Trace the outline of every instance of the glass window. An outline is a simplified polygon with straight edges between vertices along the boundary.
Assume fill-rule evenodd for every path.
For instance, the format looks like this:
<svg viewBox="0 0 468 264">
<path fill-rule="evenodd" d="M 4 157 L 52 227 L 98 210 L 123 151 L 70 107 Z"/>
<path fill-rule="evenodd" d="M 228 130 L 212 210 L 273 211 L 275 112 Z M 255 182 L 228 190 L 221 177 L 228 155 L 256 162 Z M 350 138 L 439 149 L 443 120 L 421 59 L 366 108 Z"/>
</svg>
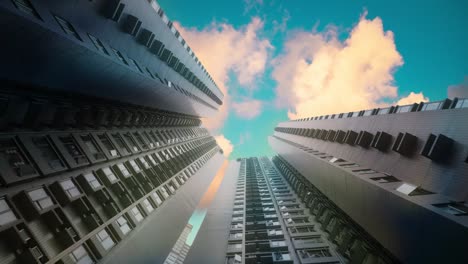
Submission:
<svg viewBox="0 0 468 264">
<path fill-rule="evenodd" d="M 125 217 L 122 216 L 118 218 L 116 222 L 118 225 L 122 233 L 125 235 L 131 231 L 131 229 Z"/>
<path fill-rule="evenodd" d="M 139 72 L 143 73 L 142 69 L 140 67 L 137 62 L 133 59 L 129 58 L 129 59 L 132 64 L 132 66 L 134 66 Z"/>
<path fill-rule="evenodd" d="M 40 211 L 48 208 L 53 206 L 54 204 L 51 198 L 47 195 L 46 191 L 42 188 L 34 190 L 28 192 L 28 195 L 33 202 L 34 206 Z"/>
<path fill-rule="evenodd" d="M 81 138 L 87 147 L 89 151 L 96 160 L 104 159 L 105 157 L 104 153 L 91 136 L 92 135 L 80 135 Z"/>
<path fill-rule="evenodd" d="M 40 18 L 38 14 L 32 5 L 29 1 L 30 0 L 13 0 L 14 5 L 20 10 L 24 12 L 37 18 Z"/>
<path fill-rule="evenodd" d="M 144 199 L 142 203 L 145 208 L 146 208 L 148 212 L 152 212 L 154 209 L 152 205 L 151 204 L 148 199 Z"/>
<path fill-rule="evenodd" d="M 131 176 L 130 172 L 127 169 L 124 165 L 123 163 L 119 163 L 121 164 L 117 164 L 118 169 L 119 169 L 123 176 L 127 178 Z"/>
<path fill-rule="evenodd" d="M 113 247 L 115 243 L 114 242 L 106 230 L 104 229 L 105 230 L 101 230 L 96 236 L 101 244 L 105 250 L 108 250 Z"/>
<path fill-rule="evenodd" d="M 135 172 L 137 173 L 141 171 L 140 167 L 136 164 L 135 160 L 130 160 L 129 163 L 132 167 Z"/>
<path fill-rule="evenodd" d="M 162 201 L 160 197 L 157 192 L 154 192 L 152 195 L 155 201 L 158 206 L 162 204 Z"/>
<path fill-rule="evenodd" d="M 67 180 L 60 182 L 60 185 L 63 189 L 69 198 L 73 198 L 79 196 L 81 193 L 73 182 L 72 180 Z"/>
<path fill-rule="evenodd" d="M 85 174 L 84 177 L 89 184 L 92 188 L 92 189 L 96 189 L 100 187 L 101 187 L 101 185 L 100 183 L 92 173 L 87 173 L 89 174 Z"/>
<path fill-rule="evenodd" d="M 16 215 L 13 212 L 9 206 L 5 198 L 0 198 L 0 226 L 3 226 L 12 222 L 16 221 L 17 219 Z"/>
<path fill-rule="evenodd" d="M 32 140 L 34 144 L 37 148 L 40 151 L 41 155 L 50 167 L 51 168 L 55 170 L 62 169 L 66 168 L 65 167 L 64 163 L 62 161 L 55 150 L 50 143 L 46 136 L 41 136 L 37 137 L 33 137 Z"/>
<path fill-rule="evenodd" d="M 118 180 L 114 173 L 111 171 L 109 167 L 105 168 L 103 168 L 102 171 L 106 177 L 107 177 L 111 184 L 117 181 Z"/>
<path fill-rule="evenodd" d="M 135 218 L 137 222 L 141 222 L 143 219 L 144 218 L 140 211 L 137 207 L 135 207 L 130 210 L 131 214 L 132 213 Z"/>
<path fill-rule="evenodd" d="M 106 148 L 109 152 L 110 156 L 114 157 L 118 157 L 120 156 L 115 147 L 109 139 L 105 134 L 101 134 L 97 136 L 101 142 Z"/>
<path fill-rule="evenodd" d="M 82 264 L 90 264 L 94 263 L 94 262 L 89 255 L 85 248 L 81 245 L 79 247 L 72 251 L 73 252 L 69 254 L 69 257 L 75 262 L 73 263 Z"/>
</svg>

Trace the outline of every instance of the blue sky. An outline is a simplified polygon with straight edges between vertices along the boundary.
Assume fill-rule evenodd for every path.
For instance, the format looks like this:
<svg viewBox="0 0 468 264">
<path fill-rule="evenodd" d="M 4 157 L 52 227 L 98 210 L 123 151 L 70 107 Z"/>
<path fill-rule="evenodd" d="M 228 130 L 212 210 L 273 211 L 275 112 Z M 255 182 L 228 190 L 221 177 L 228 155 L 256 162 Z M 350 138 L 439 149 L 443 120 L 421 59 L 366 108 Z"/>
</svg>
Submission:
<svg viewBox="0 0 468 264">
<path fill-rule="evenodd" d="M 274 0 L 224 1 L 202 0 L 195 1 L 169 0 L 158 0 L 160 4 L 170 19 L 179 23 L 182 35 L 192 47 L 210 72 L 215 72 L 218 85 L 222 82 L 228 96 L 226 113 L 214 118 L 219 120 L 218 124 L 210 127 L 214 135 L 223 135 L 234 147 L 231 158 L 273 154 L 266 140 L 277 123 L 288 119 L 288 111 L 297 117 L 320 115 L 316 108 L 306 107 L 312 104 L 324 104 L 324 111 L 344 112 L 398 102 L 406 102 L 428 99 L 432 101 L 447 98 L 447 88 L 452 85 L 459 95 L 467 95 L 468 57 L 468 16 L 464 13 L 468 8 L 468 1 L 350 1 Z M 339 83 L 350 85 L 344 93 L 365 93 L 364 99 L 356 97 L 355 102 L 335 108 L 328 107 L 326 99 L 318 98 L 321 93 L 340 96 Z M 341 65 L 369 67 L 373 72 L 358 80 L 348 76 L 356 71 L 346 72 Z M 333 79 L 333 84 L 315 83 L 316 76 L 323 71 Z M 331 59 L 336 64 L 323 70 L 321 56 Z M 303 47 L 304 59 L 287 48 Z M 246 52 L 241 59 L 231 58 L 237 49 Z M 233 49 L 211 48 L 217 45 L 233 46 Z M 203 42 L 213 32 L 218 33 L 217 37 Z M 304 60 L 301 67 L 295 62 Z M 379 26 L 383 25 L 383 31 L 379 31 Z"/>
</svg>

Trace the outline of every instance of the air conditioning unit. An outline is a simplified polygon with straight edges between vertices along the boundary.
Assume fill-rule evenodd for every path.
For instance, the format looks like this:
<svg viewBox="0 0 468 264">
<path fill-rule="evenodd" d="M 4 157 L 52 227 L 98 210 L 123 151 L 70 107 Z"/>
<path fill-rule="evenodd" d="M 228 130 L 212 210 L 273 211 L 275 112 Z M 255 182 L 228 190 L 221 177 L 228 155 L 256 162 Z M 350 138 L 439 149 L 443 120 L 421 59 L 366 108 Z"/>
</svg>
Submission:
<svg viewBox="0 0 468 264">
<path fill-rule="evenodd" d="M 442 161 L 448 157 L 449 157 L 454 144 L 454 140 L 445 136 L 442 133 L 437 136 L 433 134 L 430 134 L 422 151 L 420 154 L 432 160 L 437 161 Z"/>
<path fill-rule="evenodd" d="M 358 133 L 355 132 L 351 130 L 348 130 L 345 137 L 345 143 L 346 143 L 352 146 L 356 143 L 356 140 L 358 136 Z"/>
<path fill-rule="evenodd" d="M 410 156 L 416 149 L 417 145 L 417 137 L 409 133 L 399 133 L 395 142 L 392 148 L 392 150 L 406 156 Z"/>
<path fill-rule="evenodd" d="M 150 47 L 155 37 L 154 33 L 147 29 L 143 28 L 138 35 L 137 40 L 139 43 L 147 47 Z"/>
<path fill-rule="evenodd" d="M 336 133 L 334 141 L 340 143 L 340 144 L 345 142 L 344 141 L 346 136 L 346 132 L 342 131 L 343 130 L 338 130 Z"/>
<path fill-rule="evenodd" d="M 162 53 L 165 49 L 165 45 L 161 42 L 158 40 L 154 39 L 152 43 L 150 48 L 150 52 L 151 52 L 155 55 L 159 57 L 161 57 Z"/>
<path fill-rule="evenodd" d="M 372 142 L 373 139 L 373 135 L 370 133 L 366 131 L 361 131 L 358 136 L 356 141 L 358 145 L 364 148 L 368 148 Z"/>
<path fill-rule="evenodd" d="M 374 139 L 371 144 L 372 147 L 377 149 L 381 151 L 386 151 L 389 147 L 391 143 L 392 139 L 392 136 L 389 134 L 385 132 L 381 131 L 382 132 L 377 132 L 376 137 L 375 135 Z"/>
<path fill-rule="evenodd" d="M 121 3 L 121 1 L 117 0 L 107 0 L 102 9 L 103 13 L 106 17 L 115 21 L 118 21 L 120 18 L 125 7 L 125 4 Z"/>
</svg>

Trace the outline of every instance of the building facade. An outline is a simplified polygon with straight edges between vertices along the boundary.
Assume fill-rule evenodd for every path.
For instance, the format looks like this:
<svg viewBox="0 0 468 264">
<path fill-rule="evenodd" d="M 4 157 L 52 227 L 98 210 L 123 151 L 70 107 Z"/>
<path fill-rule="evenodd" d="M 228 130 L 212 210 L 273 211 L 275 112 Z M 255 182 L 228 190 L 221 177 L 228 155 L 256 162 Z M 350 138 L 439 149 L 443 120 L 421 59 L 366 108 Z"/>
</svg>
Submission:
<svg viewBox="0 0 468 264">
<path fill-rule="evenodd" d="M 280 123 L 276 128 L 273 136 L 269 138 L 269 142 L 284 164 L 292 168 L 309 184 L 311 188 L 325 197 L 331 207 L 327 207 L 331 214 L 344 213 L 366 233 L 392 256 L 404 263 L 467 263 L 468 259 L 464 249 L 468 242 L 468 207 L 466 202 L 468 198 L 468 99 L 456 99 L 432 102 L 308 118 Z"/>
<path fill-rule="evenodd" d="M 6 26 L 2 28 L 0 86 L 0 263 L 92 263 L 101 262 L 116 263 L 116 259 L 126 263 L 163 263 L 170 253 L 180 234 L 191 232 L 187 221 L 201 197 L 200 191 L 207 189 L 224 160 L 222 152 L 211 135 L 201 125 L 200 118 L 212 116 L 222 104 L 223 95 L 197 57 L 155 1 L 106 0 L 86 1 L 51 1 L 14 0 L 0 2 L 0 21 Z M 178 252 L 183 259 L 188 249 L 182 244 Z"/>
</svg>

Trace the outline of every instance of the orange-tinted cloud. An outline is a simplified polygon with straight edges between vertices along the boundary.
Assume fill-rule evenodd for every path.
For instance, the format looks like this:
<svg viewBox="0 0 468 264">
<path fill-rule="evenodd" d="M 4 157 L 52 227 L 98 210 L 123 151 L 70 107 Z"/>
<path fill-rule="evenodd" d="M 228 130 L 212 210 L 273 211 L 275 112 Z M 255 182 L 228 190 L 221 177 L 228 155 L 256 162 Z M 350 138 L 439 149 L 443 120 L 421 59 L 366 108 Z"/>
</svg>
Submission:
<svg viewBox="0 0 468 264">
<path fill-rule="evenodd" d="M 325 32 L 301 31 L 294 33 L 285 44 L 285 51 L 274 60 L 273 78 L 277 81 L 277 105 L 290 108 L 288 114 L 291 119 L 334 113 L 346 112 L 376 107 L 384 105 L 383 99 L 397 100 L 398 92 L 393 75 L 395 69 L 403 64 L 403 58 L 397 50 L 392 32 L 384 30 L 382 20 L 377 18 L 371 20 L 366 18 L 364 13 L 345 41 L 340 41 L 337 36 L 337 30 L 333 27 L 328 27 Z M 410 99 L 419 98 L 425 98 L 422 94 L 412 94 Z"/>
<path fill-rule="evenodd" d="M 223 136 L 225 135 L 218 135 L 214 137 L 218 145 L 220 146 L 223 151 L 225 157 L 229 157 L 233 150 L 233 145 L 230 140 L 227 139 Z"/>
<path fill-rule="evenodd" d="M 231 105 L 231 101 L 228 84 L 229 78 L 229 73 L 233 73 L 237 77 L 237 81 L 244 87 L 249 88 L 255 87 L 255 80 L 264 73 L 265 68 L 269 53 L 272 47 L 268 40 L 259 37 L 264 25 L 261 19 L 254 17 L 249 24 L 236 29 L 231 25 L 224 23 L 218 23 L 214 22 L 205 28 L 201 30 L 194 28 L 185 28 L 176 22 L 176 26 L 184 38 L 197 55 L 201 61 L 225 95 L 223 105 L 215 117 L 203 120 L 204 125 L 209 129 L 213 131 L 219 129 L 223 124 L 229 112 Z"/>
</svg>

